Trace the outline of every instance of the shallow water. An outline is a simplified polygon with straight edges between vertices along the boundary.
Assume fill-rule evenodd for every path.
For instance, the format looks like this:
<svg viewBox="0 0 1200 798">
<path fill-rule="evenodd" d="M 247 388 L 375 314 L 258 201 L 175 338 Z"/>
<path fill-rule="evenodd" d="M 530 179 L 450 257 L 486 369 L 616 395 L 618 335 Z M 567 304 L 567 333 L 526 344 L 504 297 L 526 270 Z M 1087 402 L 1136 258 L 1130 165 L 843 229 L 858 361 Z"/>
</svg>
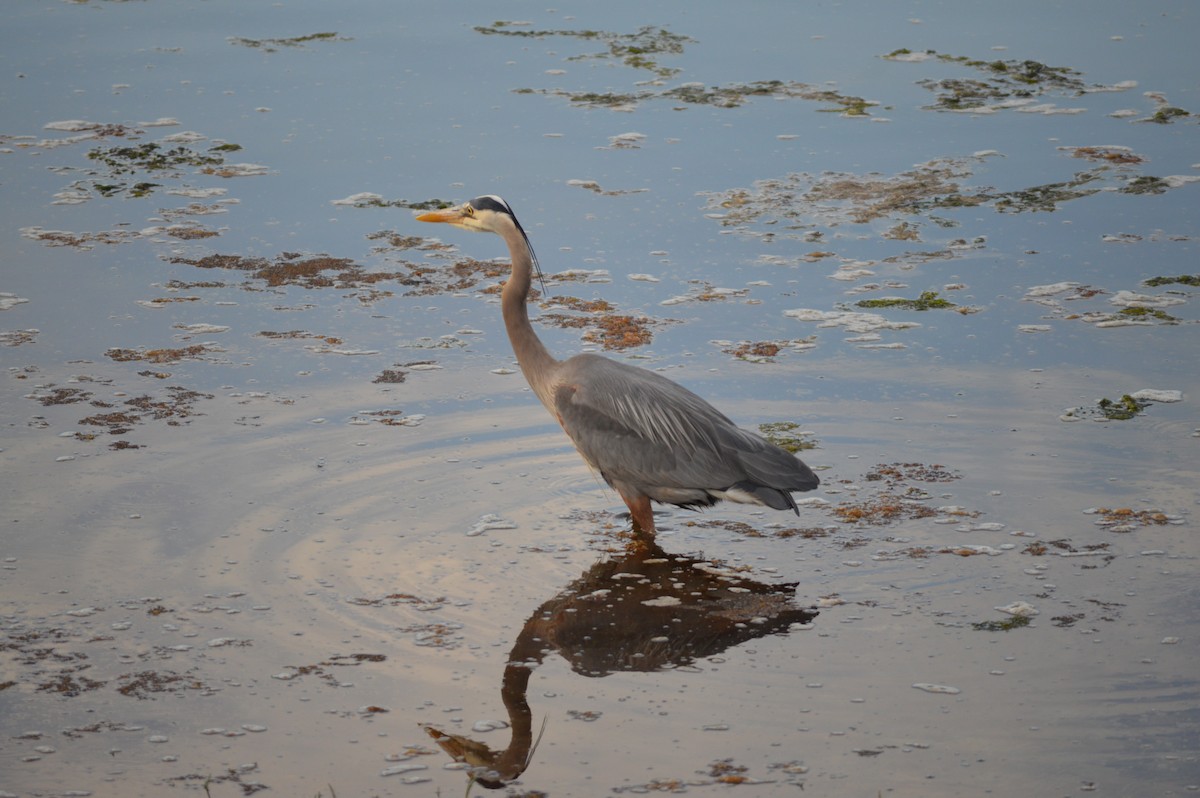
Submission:
<svg viewBox="0 0 1200 798">
<path fill-rule="evenodd" d="M 523 753 L 542 734 L 512 794 L 711 793 L 737 783 L 754 794 L 893 795 L 1181 795 L 1200 790 L 1195 508 L 1200 482 L 1196 285 L 1152 280 L 1196 273 L 1196 15 L 1187 5 L 1029 4 L 965 11 L 956 4 L 756 6 L 733 15 L 693 4 L 573 6 L 511 12 L 468 5 L 29 2 L 5 14 L 0 142 L 3 534 L 0 544 L 0 795 L 298 794 L 455 795 L 469 779 L 422 727 Z M 503 254 L 501 241 L 416 224 L 410 206 L 500 192 L 522 218 L 549 278 L 548 318 L 573 296 L 649 321 L 650 342 L 606 353 L 656 369 L 707 397 L 744 426 L 793 421 L 818 447 L 802 453 L 824 482 L 794 516 L 736 506 L 663 514 L 655 557 L 625 552 L 620 501 L 584 465 L 516 373 L 493 292 L 504 271 L 454 269 Z M 557 354 L 604 347 L 590 330 L 540 321 L 538 331 Z M 858 307 L 859 300 L 916 299 L 929 291 L 955 308 Z"/>
</svg>

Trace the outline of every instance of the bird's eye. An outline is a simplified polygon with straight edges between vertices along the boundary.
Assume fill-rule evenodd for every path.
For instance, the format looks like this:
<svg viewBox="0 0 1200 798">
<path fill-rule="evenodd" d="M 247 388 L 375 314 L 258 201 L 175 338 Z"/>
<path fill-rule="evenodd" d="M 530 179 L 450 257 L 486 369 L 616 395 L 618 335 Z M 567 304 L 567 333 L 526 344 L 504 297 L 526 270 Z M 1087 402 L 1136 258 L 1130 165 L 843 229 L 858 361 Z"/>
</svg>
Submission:
<svg viewBox="0 0 1200 798">
<path fill-rule="evenodd" d="M 463 212 L 466 217 L 472 217 L 475 215 L 475 211 L 474 207 L 468 204 L 464 206 Z"/>
</svg>

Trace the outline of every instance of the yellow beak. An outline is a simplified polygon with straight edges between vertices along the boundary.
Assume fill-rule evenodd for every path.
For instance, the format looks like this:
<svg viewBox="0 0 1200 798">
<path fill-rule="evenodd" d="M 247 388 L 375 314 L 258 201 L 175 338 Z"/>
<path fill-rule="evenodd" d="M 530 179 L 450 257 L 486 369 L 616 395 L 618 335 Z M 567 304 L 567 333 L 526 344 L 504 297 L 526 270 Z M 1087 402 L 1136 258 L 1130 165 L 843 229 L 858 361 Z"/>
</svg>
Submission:
<svg viewBox="0 0 1200 798">
<path fill-rule="evenodd" d="M 456 207 L 448 209 L 428 212 L 416 217 L 416 220 L 424 222 L 446 223 L 450 223 L 462 220 L 463 214 L 460 207 Z"/>
</svg>

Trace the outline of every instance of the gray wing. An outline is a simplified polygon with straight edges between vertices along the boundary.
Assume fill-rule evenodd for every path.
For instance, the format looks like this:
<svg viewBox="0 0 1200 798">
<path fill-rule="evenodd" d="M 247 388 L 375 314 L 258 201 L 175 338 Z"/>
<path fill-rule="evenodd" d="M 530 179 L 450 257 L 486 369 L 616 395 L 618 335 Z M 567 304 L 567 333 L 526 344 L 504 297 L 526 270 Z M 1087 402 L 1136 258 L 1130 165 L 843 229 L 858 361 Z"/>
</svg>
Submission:
<svg viewBox="0 0 1200 798">
<path fill-rule="evenodd" d="M 780 510 L 795 506 L 788 492 L 810 490 L 819 482 L 805 464 L 785 450 L 741 429 L 702 398 L 675 383 L 652 372 L 593 355 L 579 355 L 562 364 L 553 401 L 561 424 L 583 456 L 610 482 L 628 483 L 655 498 L 654 489 L 716 491 L 737 488 L 754 494 L 765 503 Z"/>
</svg>

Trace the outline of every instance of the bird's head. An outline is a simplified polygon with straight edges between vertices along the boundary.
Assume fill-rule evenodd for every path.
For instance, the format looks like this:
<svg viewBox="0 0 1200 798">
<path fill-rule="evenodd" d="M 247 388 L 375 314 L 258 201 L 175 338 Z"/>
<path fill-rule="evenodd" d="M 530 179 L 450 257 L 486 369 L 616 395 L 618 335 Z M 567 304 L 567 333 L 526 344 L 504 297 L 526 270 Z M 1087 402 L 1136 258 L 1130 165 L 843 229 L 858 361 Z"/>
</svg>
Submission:
<svg viewBox="0 0 1200 798">
<path fill-rule="evenodd" d="M 509 242 L 510 252 L 518 253 L 519 242 L 523 242 L 534 274 L 541 280 L 542 276 L 536 255 L 526 233 L 507 202 L 497 195 L 484 195 L 448 209 L 428 212 L 417 216 L 418 221 L 450 224 L 471 231 L 496 233 Z"/>
<path fill-rule="evenodd" d="M 506 227 L 512 226 L 524 233 L 511 208 L 502 198 L 494 195 L 484 195 L 448 209 L 425 213 L 416 217 L 418 221 L 450 224 L 463 229 L 480 232 L 491 232 L 503 235 Z"/>
</svg>

